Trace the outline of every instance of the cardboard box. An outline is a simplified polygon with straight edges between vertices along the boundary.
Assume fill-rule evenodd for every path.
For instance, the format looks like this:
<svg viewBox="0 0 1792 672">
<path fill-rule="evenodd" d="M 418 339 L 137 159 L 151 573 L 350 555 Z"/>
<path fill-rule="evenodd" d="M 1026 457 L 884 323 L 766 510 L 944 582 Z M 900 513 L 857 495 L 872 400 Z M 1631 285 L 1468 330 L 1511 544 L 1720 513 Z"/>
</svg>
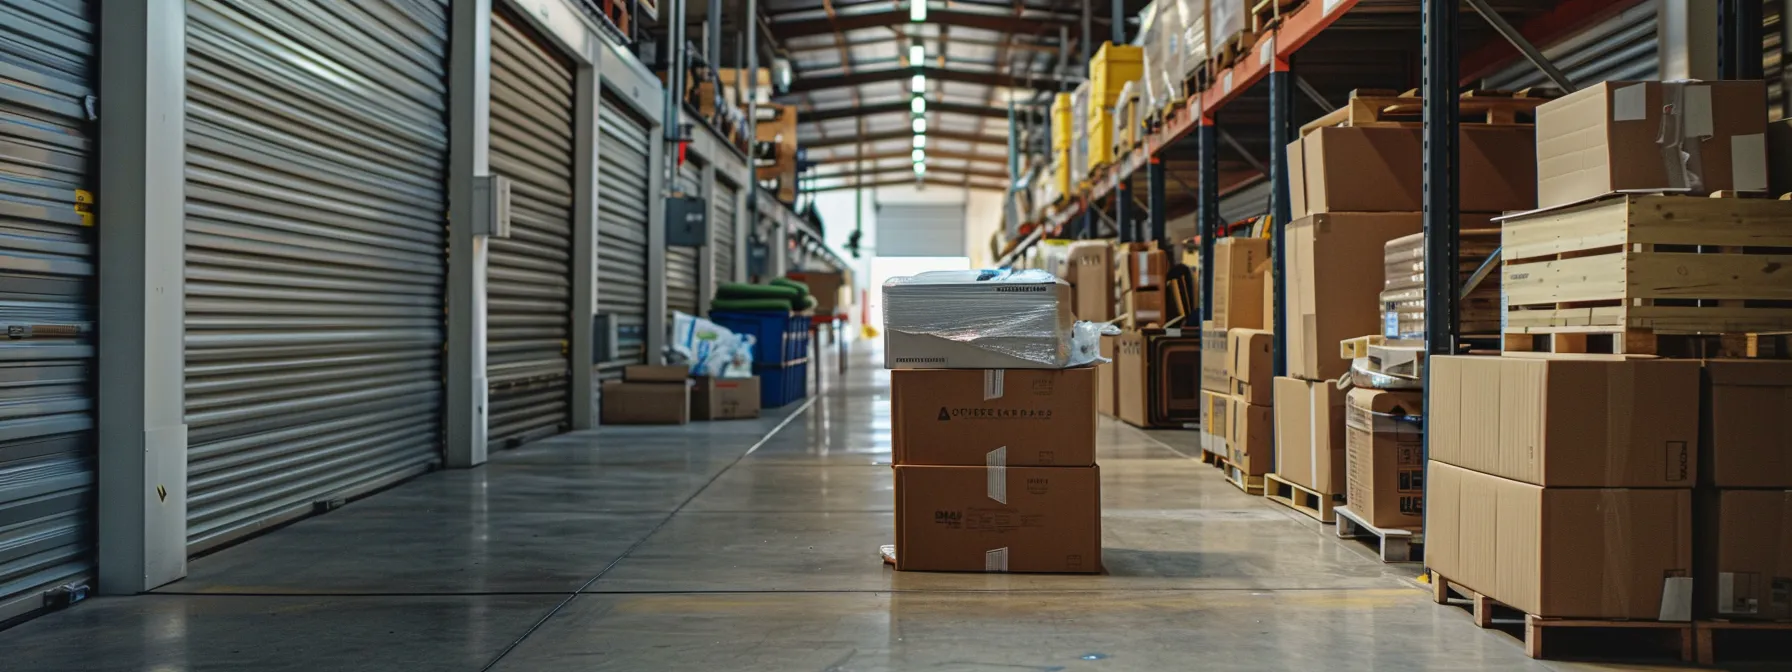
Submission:
<svg viewBox="0 0 1792 672">
<path fill-rule="evenodd" d="M 1427 566 L 1452 581 L 1526 613 L 1542 617 L 1669 620 L 1688 620 L 1692 607 L 1691 490 L 1682 489 L 1545 488 L 1432 461 L 1426 506 L 1425 545 Z"/>
<path fill-rule="evenodd" d="M 1227 408 L 1230 416 L 1227 425 L 1230 438 L 1227 443 L 1227 459 L 1237 468 L 1251 476 L 1260 476 L 1274 470 L 1274 434 L 1275 424 L 1273 407 L 1266 405 L 1252 404 L 1236 397 L 1228 397 Z"/>
<path fill-rule="evenodd" d="M 885 369 L 1061 369 L 1069 358 L 1069 337 L 1075 320 L 1071 312 L 1072 292 L 1068 283 L 1057 281 L 1046 283 L 990 282 L 910 283 L 884 286 L 885 342 Z M 941 305 L 959 305 L 961 314 L 970 315 L 964 305 L 1007 307 L 1002 313 L 1011 317 L 1002 333 L 960 338 L 961 334 L 945 334 L 945 328 L 963 321 L 940 320 Z M 1039 357 L 1025 358 L 1012 354 L 1017 351 L 1041 353 Z"/>
<path fill-rule="evenodd" d="M 1792 417 L 1792 360 L 1713 360 L 1705 362 L 1706 410 L 1699 452 L 1701 482 L 1718 487 L 1792 488 L 1792 424 L 1786 421 Z"/>
<path fill-rule="evenodd" d="M 895 466 L 896 566 L 897 570 L 1096 573 L 1101 571 L 1100 475 L 1097 467 L 1003 467 Z"/>
<path fill-rule="evenodd" d="M 842 307 L 851 304 L 850 296 L 847 291 L 850 287 L 846 274 L 839 272 L 820 272 L 804 271 L 786 273 L 789 278 L 807 284 L 811 295 L 816 299 L 815 314 L 820 315 L 838 314 Z"/>
<path fill-rule="evenodd" d="M 682 379 L 677 383 L 608 381 L 600 387 L 601 412 L 600 421 L 604 424 L 687 424 L 690 419 L 690 389 L 688 381 Z"/>
<path fill-rule="evenodd" d="M 1544 104 L 1536 110 L 1538 206 L 1546 209 L 1622 191 L 1663 191 L 1686 190 L 1697 196 L 1723 190 L 1760 191 L 1767 189 L 1766 83 L 1755 80 L 1667 84 L 1660 82 L 1601 82 Z M 1681 111 L 1664 121 L 1664 110 Z M 1669 165 L 1685 165 L 1685 170 L 1668 170 Z"/>
<path fill-rule="evenodd" d="M 1126 331 L 1116 338 L 1117 417 L 1130 424 L 1141 427 L 1149 426 L 1149 411 L 1148 406 L 1150 394 L 1145 348 L 1145 335 L 1136 331 Z"/>
<path fill-rule="evenodd" d="M 1262 304 L 1262 324 L 1259 328 L 1269 332 L 1273 335 L 1275 329 L 1277 291 L 1274 280 L 1273 265 L 1273 259 L 1266 259 L 1258 265 L 1256 272 L 1263 277 Z"/>
<path fill-rule="evenodd" d="M 1126 314 L 1139 327 L 1150 325 L 1164 325 L 1168 320 L 1163 289 L 1134 289 L 1126 292 Z"/>
<path fill-rule="evenodd" d="M 1074 286 L 1073 312 L 1078 320 L 1105 322 L 1115 318 L 1115 303 L 1112 262 L 1112 247 L 1105 241 L 1081 241 L 1070 245 L 1066 257 L 1067 280 Z"/>
<path fill-rule="evenodd" d="M 1218 393 L 1230 393 L 1230 383 L 1227 372 L 1230 363 L 1227 353 L 1229 339 L 1227 330 L 1213 328 L 1213 321 L 1203 321 L 1202 326 L 1202 362 L 1201 389 Z"/>
<path fill-rule="evenodd" d="M 1286 377 L 1274 377 L 1275 472 L 1283 479 L 1327 495 L 1345 495 L 1344 392 L 1338 389 L 1335 381 L 1309 381 Z"/>
<path fill-rule="evenodd" d="M 1422 413 L 1423 393 L 1416 391 L 1393 391 L 1357 388 L 1346 394 L 1346 421 L 1347 503 L 1351 510 L 1373 526 L 1383 528 L 1418 529 L 1423 525 L 1423 479 L 1424 471 Z"/>
<path fill-rule="evenodd" d="M 670 383 L 686 381 L 690 377 L 688 367 L 681 365 L 631 365 L 625 367 L 623 381 L 628 382 L 651 383 Z"/>
<path fill-rule="evenodd" d="M 1115 263 L 1118 268 L 1117 273 L 1121 290 L 1161 288 L 1165 282 L 1168 265 L 1168 256 L 1165 251 L 1157 249 L 1155 244 L 1139 243 L 1122 244 L 1116 251 Z"/>
<path fill-rule="evenodd" d="M 1090 367 L 1055 370 L 903 370 L 891 372 L 892 453 L 896 465 L 1085 466 L 1094 464 L 1096 416 L 1096 372 Z"/>
<path fill-rule="evenodd" d="M 1273 333 L 1264 330 L 1234 328 L 1227 330 L 1225 355 L 1226 363 L 1224 374 L 1228 381 L 1228 392 L 1250 404 L 1267 406 L 1273 402 Z"/>
<path fill-rule="evenodd" d="M 1385 275 L 1384 243 L 1422 230 L 1422 215 L 1416 212 L 1397 213 L 1335 213 L 1310 216 L 1291 223 L 1284 235 L 1288 246 L 1286 283 L 1288 375 L 1309 380 L 1337 378 L 1348 374 L 1350 362 L 1336 357 L 1338 343 L 1344 339 L 1383 332 L 1380 297 Z M 1464 229 L 1486 225 L 1488 216 L 1462 215 Z"/>
<path fill-rule="evenodd" d="M 721 378 L 701 377 L 693 380 L 690 419 L 702 421 L 757 418 L 761 410 L 760 381 L 758 377 L 740 378 Z"/>
<path fill-rule="evenodd" d="M 1101 356 L 1111 361 L 1097 365 L 1097 408 L 1099 412 L 1111 416 L 1118 416 L 1117 351 L 1117 336 L 1102 335 L 1100 339 L 1100 348 Z"/>
<path fill-rule="evenodd" d="M 1265 315 L 1260 308 L 1268 274 L 1264 272 L 1267 267 L 1263 262 L 1269 258 L 1267 240 L 1259 238 L 1229 238 L 1218 239 L 1214 244 L 1213 299 L 1212 321 L 1215 329 L 1246 328 L 1265 328 Z"/>
<path fill-rule="evenodd" d="M 1429 359 L 1430 381 L 1428 408 L 1430 459 L 1531 484 L 1568 487 L 1691 487 L 1696 481 L 1700 362 L 1691 360 L 1639 359 L 1607 355 L 1555 355 L 1547 357 L 1434 356 Z"/>
<path fill-rule="evenodd" d="M 1232 433 L 1230 427 L 1231 417 L 1229 405 L 1231 399 L 1223 394 L 1203 390 L 1198 393 L 1200 397 L 1201 448 L 1207 452 L 1222 456 L 1228 455 Z"/>
<path fill-rule="evenodd" d="M 1792 618 L 1792 490 L 1701 490 L 1698 495 L 1698 616 L 1705 618 L 1769 619 L 1782 620 Z"/>
<path fill-rule="evenodd" d="M 1310 133 L 1288 145 L 1292 215 L 1296 219 L 1313 214 L 1344 212 L 1405 212 L 1422 210 L 1422 130 L 1411 127 L 1371 126 L 1367 127 L 1327 127 Z M 1463 124 L 1459 130 L 1460 211 L 1488 213 L 1537 208 L 1537 141 L 1531 125 L 1499 125 Z"/>
</svg>

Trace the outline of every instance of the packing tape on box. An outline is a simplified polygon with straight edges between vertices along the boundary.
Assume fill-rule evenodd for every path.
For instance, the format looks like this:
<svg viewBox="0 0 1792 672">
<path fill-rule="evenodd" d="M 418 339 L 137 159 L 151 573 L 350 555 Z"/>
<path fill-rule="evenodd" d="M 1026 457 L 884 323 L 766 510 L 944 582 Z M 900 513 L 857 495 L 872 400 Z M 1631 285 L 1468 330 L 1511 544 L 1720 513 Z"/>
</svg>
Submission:
<svg viewBox="0 0 1792 672">
<path fill-rule="evenodd" d="M 984 370 L 984 379 L 983 400 L 988 401 L 1002 398 L 1004 393 L 1004 387 L 1005 371 L 1000 369 Z"/>
<path fill-rule="evenodd" d="M 1003 504 L 1007 504 L 1006 457 L 1006 447 L 1004 446 L 990 451 L 986 454 L 987 496 L 991 499 Z"/>
<path fill-rule="evenodd" d="M 1669 188 L 1699 193 L 1703 191 L 1701 152 L 1702 141 L 1712 135 L 1711 102 L 1710 86 L 1688 81 L 1662 82 L 1664 101 L 1656 141 L 1660 149 Z M 1642 83 L 1631 87 L 1642 87 Z M 1614 107 L 1614 117 L 1618 116 Z"/>
<path fill-rule="evenodd" d="M 989 572 L 1009 572 L 1009 566 L 1008 560 L 1009 552 L 1009 547 L 1002 547 L 985 552 L 985 566 L 984 571 Z"/>
</svg>

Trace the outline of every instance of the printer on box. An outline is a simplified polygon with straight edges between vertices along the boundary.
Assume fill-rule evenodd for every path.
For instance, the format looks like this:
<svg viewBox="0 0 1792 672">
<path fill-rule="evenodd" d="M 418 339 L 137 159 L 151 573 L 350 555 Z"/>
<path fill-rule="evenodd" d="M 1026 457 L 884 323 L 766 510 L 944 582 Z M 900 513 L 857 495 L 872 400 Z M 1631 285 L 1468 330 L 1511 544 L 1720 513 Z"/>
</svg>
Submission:
<svg viewBox="0 0 1792 672">
<path fill-rule="evenodd" d="M 884 285 L 885 367 L 892 369 L 939 368 L 1063 368 L 1094 359 L 1077 357 L 1071 286 L 1044 270 L 969 270 L 965 271 L 936 271 L 889 279 Z M 1098 340 L 1089 346 L 1098 349 Z"/>
</svg>

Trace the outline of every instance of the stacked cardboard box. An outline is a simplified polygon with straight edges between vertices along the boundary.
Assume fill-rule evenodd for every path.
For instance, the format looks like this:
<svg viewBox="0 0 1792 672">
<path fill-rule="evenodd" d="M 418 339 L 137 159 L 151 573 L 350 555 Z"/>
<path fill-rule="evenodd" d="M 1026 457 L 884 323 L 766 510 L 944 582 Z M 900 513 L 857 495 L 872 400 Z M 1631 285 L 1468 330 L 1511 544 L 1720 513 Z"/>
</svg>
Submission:
<svg viewBox="0 0 1792 672">
<path fill-rule="evenodd" d="M 687 424 L 691 418 L 691 385 L 688 368 L 681 365 L 633 365 L 625 368 L 623 380 L 605 382 L 600 389 L 601 417 L 602 424 Z M 757 415 L 757 387 L 755 387 L 753 414 Z"/>
<path fill-rule="evenodd" d="M 1715 360 L 1706 362 L 1704 369 L 1705 392 L 1698 469 L 1700 484 L 1695 496 L 1697 554 L 1694 559 L 1698 583 L 1695 615 L 1702 618 L 1792 620 L 1792 450 L 1792 424 L 1785 421 L 1792 416 L 1792 361 L 1748 360 Z"/>
<path fill-rule="evenodd" d="M 1086 367 L 1073 369 L 901 370 L 891 372 L 893 462 L 895 474 L 895 563 L 898 570 L 1021 572 L 1100 572 L 1100 475 L 1095 462 L 1097 371 Z"/>
<path fill-rule="evenodd" d="M 1202 448 L 1220 457 L 1247 476 L 1259 477 L 1269 471 L 1273 452 L 1271 400 L 1272 394 L 1270 351 L 1272 344 L 1264 309 L 1268 272 L 1268 241 L 1254 238 L 1225 238 L 1215 242 L 1213 278 L 1213 319 L 1203 323 L 1202 377 L 1203 411 Z"/>
<path fill-rule="evenodd" d="M 1073 287 L 1072 311 L 1078 320 L 1106 322 L 1114 318 L 1113 248 L 1105 241 L 1079 241 L 1070 244 L 1066 253 L 1061 276 Z"/>
<path fill-rule="evenodd" d="M 1165 324 L 1168 319 L 1166 303 L 1166 283 L 1169 266 L 1169 255 L 1152 243 L 1120 243 L 1115 246 L 1113 260 L 1115 269 L 1113 278 L 1122 297 L 1122 321 L 1125 326 L 1136 329 Z"/>
<path fill-rule="evenodd" d="M 1184 386 L 1183 382 L 1196 380 L 1201 374 L 1201 342 L 1194 329 L 1143 329 L 1122 332 L 1116 339 L 1116 417 L 1137 427 L 1188 427 L 1200 421 L 1205 399 L 1198 387 Z"/>
</svg>

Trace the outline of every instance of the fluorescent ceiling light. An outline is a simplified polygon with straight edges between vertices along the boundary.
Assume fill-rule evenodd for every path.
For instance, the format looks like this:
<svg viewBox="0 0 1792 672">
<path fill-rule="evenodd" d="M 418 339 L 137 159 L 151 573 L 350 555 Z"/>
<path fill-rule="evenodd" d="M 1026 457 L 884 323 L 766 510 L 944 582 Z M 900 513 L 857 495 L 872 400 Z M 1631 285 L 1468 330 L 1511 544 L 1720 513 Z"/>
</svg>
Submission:
<svg viewBox="0 0 1792 672">
<path fill-rule="evenodd" d="M 910 15 L 911 21 L 918 22 L 922 22 L 926 20 L 927 16 L 927 8 L 925 0 L 910 0 Z"/>
<path fill-rule="evenodd" d="M 909 62 L 912 67 L 920 67 L 926 59 L 926 54 L 925 47 L 919 43 L 915 43 L 910 45 L 909 52 Z"/>
<path fill-rule="evenodd" d="M 924 149 L 917 148 L 912 150 L 911 157 L 913 162 L 919 163 L 925 161 L 926 155 Z"/>
<path fill-rule="evenodd" d="M 913 148 L 922 149 L 926 147 L 926 134 L 916 134 L 913 139 Z"/>
<path fill-rule="evenodd" d="M 927 129 L 927 120 L 923 117 L 914 118 L 912 125 L 914 133 L 919 134 L 924 134 Z"/>
<path fill-rule="evenodd" d="M 923 114 L 926 110 L 926 104 L 925 99 L 919 96 L 911 98 L 911 111 L 915 114 Z"/>
<path fill-rule="evenodd" d="M 914 168 L 914 172 L 917 176 L 917 177 L 925 175 L 926 171 L 926 163 L 913 163 Z"/>
<path fill-rule="evenodd" d="M 911 92 L 916 93 L 923 93 L 926 89 L 926 79 L 924 75 L 920 74 L 912 75 L 911 82 Z"/>
</svg>

